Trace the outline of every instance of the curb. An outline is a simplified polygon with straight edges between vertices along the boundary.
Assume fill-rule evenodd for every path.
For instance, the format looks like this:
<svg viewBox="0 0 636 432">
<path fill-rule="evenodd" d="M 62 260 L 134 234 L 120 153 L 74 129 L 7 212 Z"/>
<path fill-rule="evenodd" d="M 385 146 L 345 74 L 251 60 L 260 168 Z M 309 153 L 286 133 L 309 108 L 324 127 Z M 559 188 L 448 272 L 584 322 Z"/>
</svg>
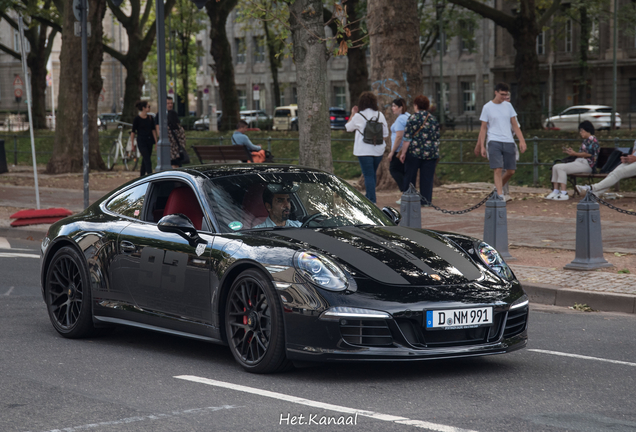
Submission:
<svg viewBox="0 0 636 432">
<path fill-rule="evenodd" d="M 636 314 L 636 296 L 623 294 L 586 291 L 562 288 L 553 285 L 532 283 L 528 284 L 521 282 L 522 286 L 528 295 L 531 303 L 534 303 L 564 307 L 574 306 L 574 304 L 586 304 L 595 311 L 610 312 L 618 312 L 632 314 Z"/>
<path fill-rule="evenodd" d="M 39 228 L 27 227 L 22 227 L 0 226 L 0 237 L 15 238 L 25 239 L 37 241 L 42 241 L 48 230 L 48 226 L 45 227 L 43 226 Z"/>
</svg>

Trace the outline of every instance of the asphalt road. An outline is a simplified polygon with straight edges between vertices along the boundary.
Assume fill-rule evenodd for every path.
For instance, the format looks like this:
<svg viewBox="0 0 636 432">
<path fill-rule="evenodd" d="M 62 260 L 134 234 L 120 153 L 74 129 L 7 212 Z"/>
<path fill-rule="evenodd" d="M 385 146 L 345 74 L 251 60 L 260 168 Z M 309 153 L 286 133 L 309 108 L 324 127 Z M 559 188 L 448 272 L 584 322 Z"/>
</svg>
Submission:
<svg viewBox="0 0 636 432">
<path fill-rule="evenodd" d="M 85 340 L 69 340 L 59 337 L 50 324 L 39 289 L 39 260 L 28 255 L 38 255 L 38 243 L 0 239 L 0 427 L 0 431 L 205 431 L 344 430 L 385 431 L 391 430 L 478 431 L 636 431 L 636 345 L 633 340 L 636 318 L 632 315 L 575 312 L 559 308 L 533 307 L 530 322 L 529 348 L 506 355 L 459 360 L 412 363 L 334 364 L 265 376 L 248 374 L 238 367 L 226 347 L 134 329 L 118 329 L 111 335 Z"/>
</svg>

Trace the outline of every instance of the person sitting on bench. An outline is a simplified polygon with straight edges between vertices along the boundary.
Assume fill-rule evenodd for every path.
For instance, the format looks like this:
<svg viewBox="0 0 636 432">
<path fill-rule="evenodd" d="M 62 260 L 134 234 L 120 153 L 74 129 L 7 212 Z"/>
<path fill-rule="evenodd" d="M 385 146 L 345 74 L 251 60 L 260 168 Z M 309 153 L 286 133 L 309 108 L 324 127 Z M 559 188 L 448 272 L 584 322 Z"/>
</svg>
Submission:
<svg viewBox="0 0 636 432">
<path fill-rule="evenodd" d="M 564 147 L 563 152 L 576 158 L 573 162 L 557 164 L 552 167 L 552 182 L 554 186 L 554 190 L 544 198 L 551 200 L 562 201 L 570 199 L 566 190 L 567 178 L 568 174 L 581 173 L 586 174 L 591 173 L 596 162 L 600 149 L 598 141 L 594 135 L 595 129 L 591 122 L 586 120 L 580 123 L 579 128 L 580 135 L 583 140 L 579 152 L 575 152 L 571 147 Z"/>
<path fill-rule="evenodd" d="M 593 185 L 583 185 L 585 186 L 577 185 L 576 187 L 579 193 L 583 195 L 589 191 L 593 194 L 598 196 L 602 194 L 621 180 L 630 177 L 636 176 L 636 140 L 635 145 L 630 154 L 626 154 L 621 157 L 621 163 L 607 175 L 607 177 L 598 183 Z"/>
<path fill-rule="evenodd" d="M 234 133 L 232 137 L 232 145 L 245 145 L 252 155 L 253 162 L 258 163 L 264 162 L 266 158 L 266 154 L 262 147 L 257 145 L 253 144 L 245 133 L 249 127 L 248 123 L 243 120 L 240 120 L 237 125 L 237 129 Z"/>
</svg>

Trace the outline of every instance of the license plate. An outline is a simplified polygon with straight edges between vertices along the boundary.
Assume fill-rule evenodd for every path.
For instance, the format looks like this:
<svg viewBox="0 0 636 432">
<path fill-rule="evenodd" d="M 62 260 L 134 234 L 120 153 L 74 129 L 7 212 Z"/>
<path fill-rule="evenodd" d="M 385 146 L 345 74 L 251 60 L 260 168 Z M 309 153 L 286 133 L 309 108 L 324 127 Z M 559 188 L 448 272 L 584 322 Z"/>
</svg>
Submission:
<svg viewBox="0 0 636 432">
<path fill-rule="evenodd" d="M 452 329 L 471 328 L 493 324 L 493 316 L 492 307 L 484 307 L 480 308 L 461 309 L 445 310 L 432 310 L 426 311 L 426 329 Z"/>
<path fill-rule="evenodd" d="M 339 121 L 343 121 L 344 119 L 344 117 L 337 117 L 338 122 Z"/>
</svg>

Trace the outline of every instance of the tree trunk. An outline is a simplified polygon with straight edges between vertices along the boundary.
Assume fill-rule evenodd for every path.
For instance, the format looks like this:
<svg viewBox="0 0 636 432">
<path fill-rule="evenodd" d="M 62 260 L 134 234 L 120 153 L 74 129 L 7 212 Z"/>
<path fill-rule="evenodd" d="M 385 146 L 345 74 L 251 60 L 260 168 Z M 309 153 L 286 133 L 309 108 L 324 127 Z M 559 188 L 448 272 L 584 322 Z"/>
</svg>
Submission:
<svg viewBox="0 0 636 432">
<path fill-rule="evenodd" d="M 62 40 L 62 48 L 60 56 L 61 71 L 60 76 L 60 86 L 64 91 L 59 92 L 56 128 L 54 140 L 53 154 L 47 165 L 47 173 L 52 174 L 71 172 L 80 172 L 83 168 L 83 160 L 82 79 L 82 68 L 77 66 L 81 61 L 81 38 L 74 35 L 74 15 L 72 9 L 73 0 L 65 0 L 64 6 Z M 96 121 L 97 117 L 97 101 L 102 88 L 102 80 L 100 70 L 103 55 L 102 46 L 102 22 L 106 8 L 106 0 L 93 0 L 89 9 L 88 20 L 91 24 L 91 35 L 88 40 L 88 75 L 89 147 L 90 169 L 106 169 L 99 151 L 99 140 Z"/>
<path fill-rule="evenodd" d="M 371 63 L 370 78 L 372 90 L 378 98 L 379 109 L 383 112 L 390 127 L 395 118 L 390 109 L 392 100 L 401 97 L 405 99 L 411 112 L 415 96 L 423 93 L 424 78 L 419 53 L 419 25 L 416 0 L 395 0 L 388 2 L 381 0 L 369 0 L 367 10 L 367 23 L 369 31 L 371 54 Z M 389 160 L 385 157 L 378 168 L 376 190 L 399 189 L 389 172 Z M 387 138 L 387 153 L 391 146 Z"/>
<path fill-rule="evenodd" d="M 46 35 L 50 31 L 55 35 L 57 31 L 47 26 L 41 24 L 38 26 L 34 27 L 28 31 L 29 35 L 25 34 L 31 46 L 31 51 L 27 56 L 27 64 L 30 70 L 30 74 L 33 124 L 35 129 L 44 129 L 47 127 L 46 122 L 46 66 L 50 55 L 51 47 L 46 44 L 52 45 L 53 38 Z"/>
<path fill-rule="evenodd" d="M 537 23 L 534 0 L 520 1 L 520 9 L 518 14 L 515 18 L 515 23 L 511 32 L 513 39 L 513 45 L 516 51 L 514 66 L 518 88 L 517 103 L 517 109 L 522 129 L 541 129 L 541 113 L 539 71 L 539 61 L 536 49 L 536 40 L 539 34 Z"/>
<path fill-rule="evenodd" d="M 356 11 L 358 0 L 348 0 L 345 4 L 345 9 L 348 19 L 351 35 L 348 39 L 354 44 L 348 51 L 347 56 L 348 61 L 347 78 L 351 106 L 356 105 L 361 93 L 370 89 L 369 84 L 369 75 L 366 56 L 366 47 L 361 45 L 361 39 L 363 34 L 360 28 L 359 18 Z"/>
<path fill-rule="evenodd" d="M 272 73 L 273 89 L 273 98 L 274 108 L 280 106 L 280 86 L 278 76 L 278 69 L 282 61 L 275 56 L 281 51 L 279 45 L 269 32 L 268 24 L 266 20 L 262 20 L 265 36 L 271 75 Z"/>
<path fill-rule="evenodd" d="M 585 6 L 581 6 L 579 11 L 580 15 L 580 45 L 579 71 L 580 75 L 579 78 L 578 91 L 579 99 L 578 104 L 589 104 L 591 97 L 591 88 L 589 80 L 589 65 L 588 60 L 589 44 L 591 28 L 591 21 L 589 17 Z"/>
<path fill-rule="evenodd" d="M 238 2 L 238 0 L 222 0 L 220 1 L 208 1 L 206 4 L 207 13 L 210 19 L 210 31 L 211 47 L 210 52 L 214 59 L 215 63 L 213 67 L 216 79 L 219 83 L 219 93 L 221 100 L 221 108 L 223 112 L 219 126 L 219 130 L 228 131 L 234 129 L 239 118 L 239 105 L 237 91 L 235 82 L 233 62 L 231 48 L 225 28 L 227 17 Z"/>
<path fill-rule="evenodd" d="M 294 59 L 296 66 L 298 93 L 299 143 L 299 161 L 300 165 L 321 169 L 333 173 L 333 164 L 331 148 L 331 134 L 329 116 L 329 104 L 326 79 L 327 75 L 327 60 L 328 54 L 325 44 L 325 37 L 322 2 L 318 0 L 297 0 L 289 6 L 290 15 L 289 20 L 292 32 L 293 50 Z"/>
</svg>

